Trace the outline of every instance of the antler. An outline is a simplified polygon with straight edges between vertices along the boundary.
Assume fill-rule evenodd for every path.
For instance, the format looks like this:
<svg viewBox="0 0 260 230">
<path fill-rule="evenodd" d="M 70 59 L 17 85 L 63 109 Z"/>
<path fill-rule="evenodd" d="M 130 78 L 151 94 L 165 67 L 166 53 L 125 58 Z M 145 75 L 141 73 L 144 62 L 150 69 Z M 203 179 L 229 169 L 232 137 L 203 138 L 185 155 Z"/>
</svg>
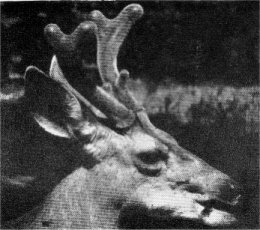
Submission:
<svg viewBox="0 0 260 230">
<path fill-rule="evenodd" d="M 133 23 L 143 15 L 143 10 L 141 6 L 136 4 L 131 4 L 123 9 L 119 15 L 115 19 L 111 20 L 107 19 L 100 11 L 93 11 L 90 15 L 90 19 L 95 22 L 97 26 L 97 30 L 96 34 L 98 42 L 97 62 L 99 69 L 101 77 L 106 81 L 114 82 L 119 77 L 119 73 L 117 67 L 117 56 L 121 45 L 128 33 Z"/>
<path fill-rule="evenodd" d="M 89 17 L 91 21 L 82 22 L 71 35 L 65 35 L 57 25 L 51 24 L 46 26 L 45 30 L 45 34 L 49 42 L 56 52 L 59 63 L 66 77 L 70 81 L 73 77 L 83 76 L 85 71 L 83 65 L 83 61 L 89 62 L 90 57 L 82 51 L 92 43 L 94 34 L 97 40 L 97 64 L 102 83 L 102 87 L 98 86 L 97 84 L 93 86 L 90 84 L 87 91 L 84 93 L 91 102 L 104 113 L 115 122 L 118 128 L 124 128 L 129 126 L 135 121 L 135 115 L 134 111 L 139 110 L 142 108 L 127 91 L 126 84 L 129 74 L 125 69 L 119 73 L 117 66 L 117 56 L 121 45 L 134 22 L 143 15 L 143 10 L 141 6 L 137 4 L 131 4 L 123 9 L 119 15 L 115 19 L 109 20 L 99 11 L 93 11 Z"/>
<path fill-rule="evenodd" d="M 50 24 L 46 26 L 44 30 L 46 38 L 50 44 L 53 48 L 59 58 L 60 64 L 63 67 L 77 67 L 75 66 L 81 67 L 81 58 L 86 58 L 80 49 L 83 41 L 84 41 L 86 47 L 93 43 L 93 39 L 95 32 L 94 32 L 97 28 L 93 22 L 87 21 L 80 24 L 75 30 L 72 34 L 68 35 L 64 34 L 56 24 Z M 85 55 L 88 53 L 86 51 Z"/>
</svg>

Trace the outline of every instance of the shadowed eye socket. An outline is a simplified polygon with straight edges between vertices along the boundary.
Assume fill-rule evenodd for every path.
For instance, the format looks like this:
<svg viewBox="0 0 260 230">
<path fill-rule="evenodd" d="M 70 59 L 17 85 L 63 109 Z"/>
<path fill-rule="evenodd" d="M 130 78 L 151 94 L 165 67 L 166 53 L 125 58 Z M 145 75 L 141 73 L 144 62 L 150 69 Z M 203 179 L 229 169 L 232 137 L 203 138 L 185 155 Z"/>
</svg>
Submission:
<svg viewBox="0 0 260 230">
<path fill-rule="evenodd" d="M 143 152 L 139 154 L 138 153 L 138 158 L 143 162 L 147 164 L 155 164 L 161 161 L 165 161 L 166 162 L 168 158 L 168 154 L 166 153 L 161 152 L 163 151 L 157 151 L 153 152 Z"/>
<path fill-rule="evenodd" d="M 138 154 L 134 156 L 133 160 L 135 165 L 139 171 L 140 172 L 147 175 L 152 176 L 157 176 L 160 172 L 163 166 L 167 160 L 168 158 L 168 154 L 160 151 L 155 151 L 157 152 L 143 152 Z"/>
</svg>

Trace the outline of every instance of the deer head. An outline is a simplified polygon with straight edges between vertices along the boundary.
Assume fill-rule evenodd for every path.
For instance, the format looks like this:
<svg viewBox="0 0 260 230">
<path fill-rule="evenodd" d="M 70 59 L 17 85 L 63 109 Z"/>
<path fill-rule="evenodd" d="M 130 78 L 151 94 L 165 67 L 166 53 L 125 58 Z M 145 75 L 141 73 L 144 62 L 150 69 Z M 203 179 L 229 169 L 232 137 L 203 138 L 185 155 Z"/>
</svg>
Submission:
<svg viewBox="0 0 260 230">
<path fill-rule="evenodd" d="M 127 88 L 127 81 L 129 74 L 126 70 L 118 71 L 117 66 L 117 57 L 119 49 L 131 26 L 143 13 L 142 7 L 137 4 L 131 4 L 123 9 L 121 13 L 114 19 L 107 19 L 100 11 L 95 11 L 90 14 L 88 20 L 80 24 L 71 35 L 64 35 L 57 25 L 48 25 L 45 29 L 45 33 L 56 54 L 52 59 L 49 76 L 33 66 L 26 69 L 26 97 L 30 104 L 30 110 L 37 123 L 50 134 L 75 141 L 78 147 L 75 151 L 75 157 L 80 159 L 81 164 L 73 173 L 64 178 L 56 188 L 49 194 L 44 203 L 25 216 L 19 219 L 18 223 L 25 227 L 76 228 L 117 228 L 124 227 L 161 228 L 186 226 L 191 227 L 197 227 L 201 224 L 210 227 L 223 227 L 234 226 L 238 221 L 237 215 L 241 200 L 240 187 L 228 176 L 214 168 L 178 145 L 174 138 L 153 126 L 144 108 L 136 101 Z M 90 57 L 85 53 L 94 37 L 97 42 L 97 58 L 98 75 L 91 77 L 86 75 L 87 71 L 83 64 L 88 62 Z M 86 78 L 85 92 L 79 92 L 70 85 L 74 78 Z"/>
</svg>

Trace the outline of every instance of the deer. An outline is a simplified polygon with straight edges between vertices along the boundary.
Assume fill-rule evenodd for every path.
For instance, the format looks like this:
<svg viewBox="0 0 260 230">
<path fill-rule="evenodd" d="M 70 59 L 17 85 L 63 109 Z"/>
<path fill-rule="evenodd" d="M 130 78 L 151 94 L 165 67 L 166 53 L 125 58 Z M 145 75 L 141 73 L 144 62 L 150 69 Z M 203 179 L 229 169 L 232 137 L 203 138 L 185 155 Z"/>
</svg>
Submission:
<svg viewBox="0 0 260 230">
<path fill-rule="evenodd" d="M 71 228 L 98 229 L 143 228 L 178 228 L 182 227 L 195 228 L 203 227 L 212 228 L 226 228 L 238 226 L 242 217 L 241 210 L 243 191 L 239 184 L 227 175 L 212 167 L 204 161 L 180 146 L 172 136 L 154 126 L 151 122 L 144 108 L 134 97 L 128 89 L 127 84 L 130 73 L 124 69 L 119 71 L 117 65 L 117 57 L 121 46 L 131 27 L 145 12 L 140 4 L 129 4 L 113 19 L 108 19 L 99 11 L 93 11 L 87 16 L 87 20 L 81 23 L 70 35 L 64 34 L 56 24 L 49 24 L 44 28 L 45 35 L 54 52 L 48 74 L 31 65 L 27 68 L 25 74 L 25 93 L 24 97 L 28 104 L 32 117 L 42 130 L 51 135 L 62 138 L 64 142 L 71 141 L 76 144 L 74 157 L 78 159 L 79 164 L 54 187 L 41 203 L 28 212 L 14 220 L 9 221 L 5 226 L 10 228 L 35 229 Z M 94 73 L 85 68 L 87 63 L 91 62 L 94 58 L 97 68 Z M 87 53 L 94 41 L 96 44 L 96 58 Z M 77 79 L 82 79 L 87 85 L 75 87 Z"/>
</svg>

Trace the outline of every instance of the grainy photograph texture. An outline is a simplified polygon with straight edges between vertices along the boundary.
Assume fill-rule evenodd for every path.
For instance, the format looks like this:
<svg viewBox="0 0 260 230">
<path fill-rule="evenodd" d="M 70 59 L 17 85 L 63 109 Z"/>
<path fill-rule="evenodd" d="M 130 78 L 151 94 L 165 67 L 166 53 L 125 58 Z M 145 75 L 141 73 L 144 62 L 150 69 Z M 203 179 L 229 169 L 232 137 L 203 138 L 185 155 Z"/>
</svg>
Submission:
<svg viewBox="0 0 260 230">
<path fill-rule="evenodd" d="M 96 2 L 89 1 L 55 2 L 1 2 L 1 215 L 1 229 L 122 229 L 259 229 L 259 14 L 259 2 L 255 1 L 156 1 L 142 2 L 102 1 Z"/>
</svg>

